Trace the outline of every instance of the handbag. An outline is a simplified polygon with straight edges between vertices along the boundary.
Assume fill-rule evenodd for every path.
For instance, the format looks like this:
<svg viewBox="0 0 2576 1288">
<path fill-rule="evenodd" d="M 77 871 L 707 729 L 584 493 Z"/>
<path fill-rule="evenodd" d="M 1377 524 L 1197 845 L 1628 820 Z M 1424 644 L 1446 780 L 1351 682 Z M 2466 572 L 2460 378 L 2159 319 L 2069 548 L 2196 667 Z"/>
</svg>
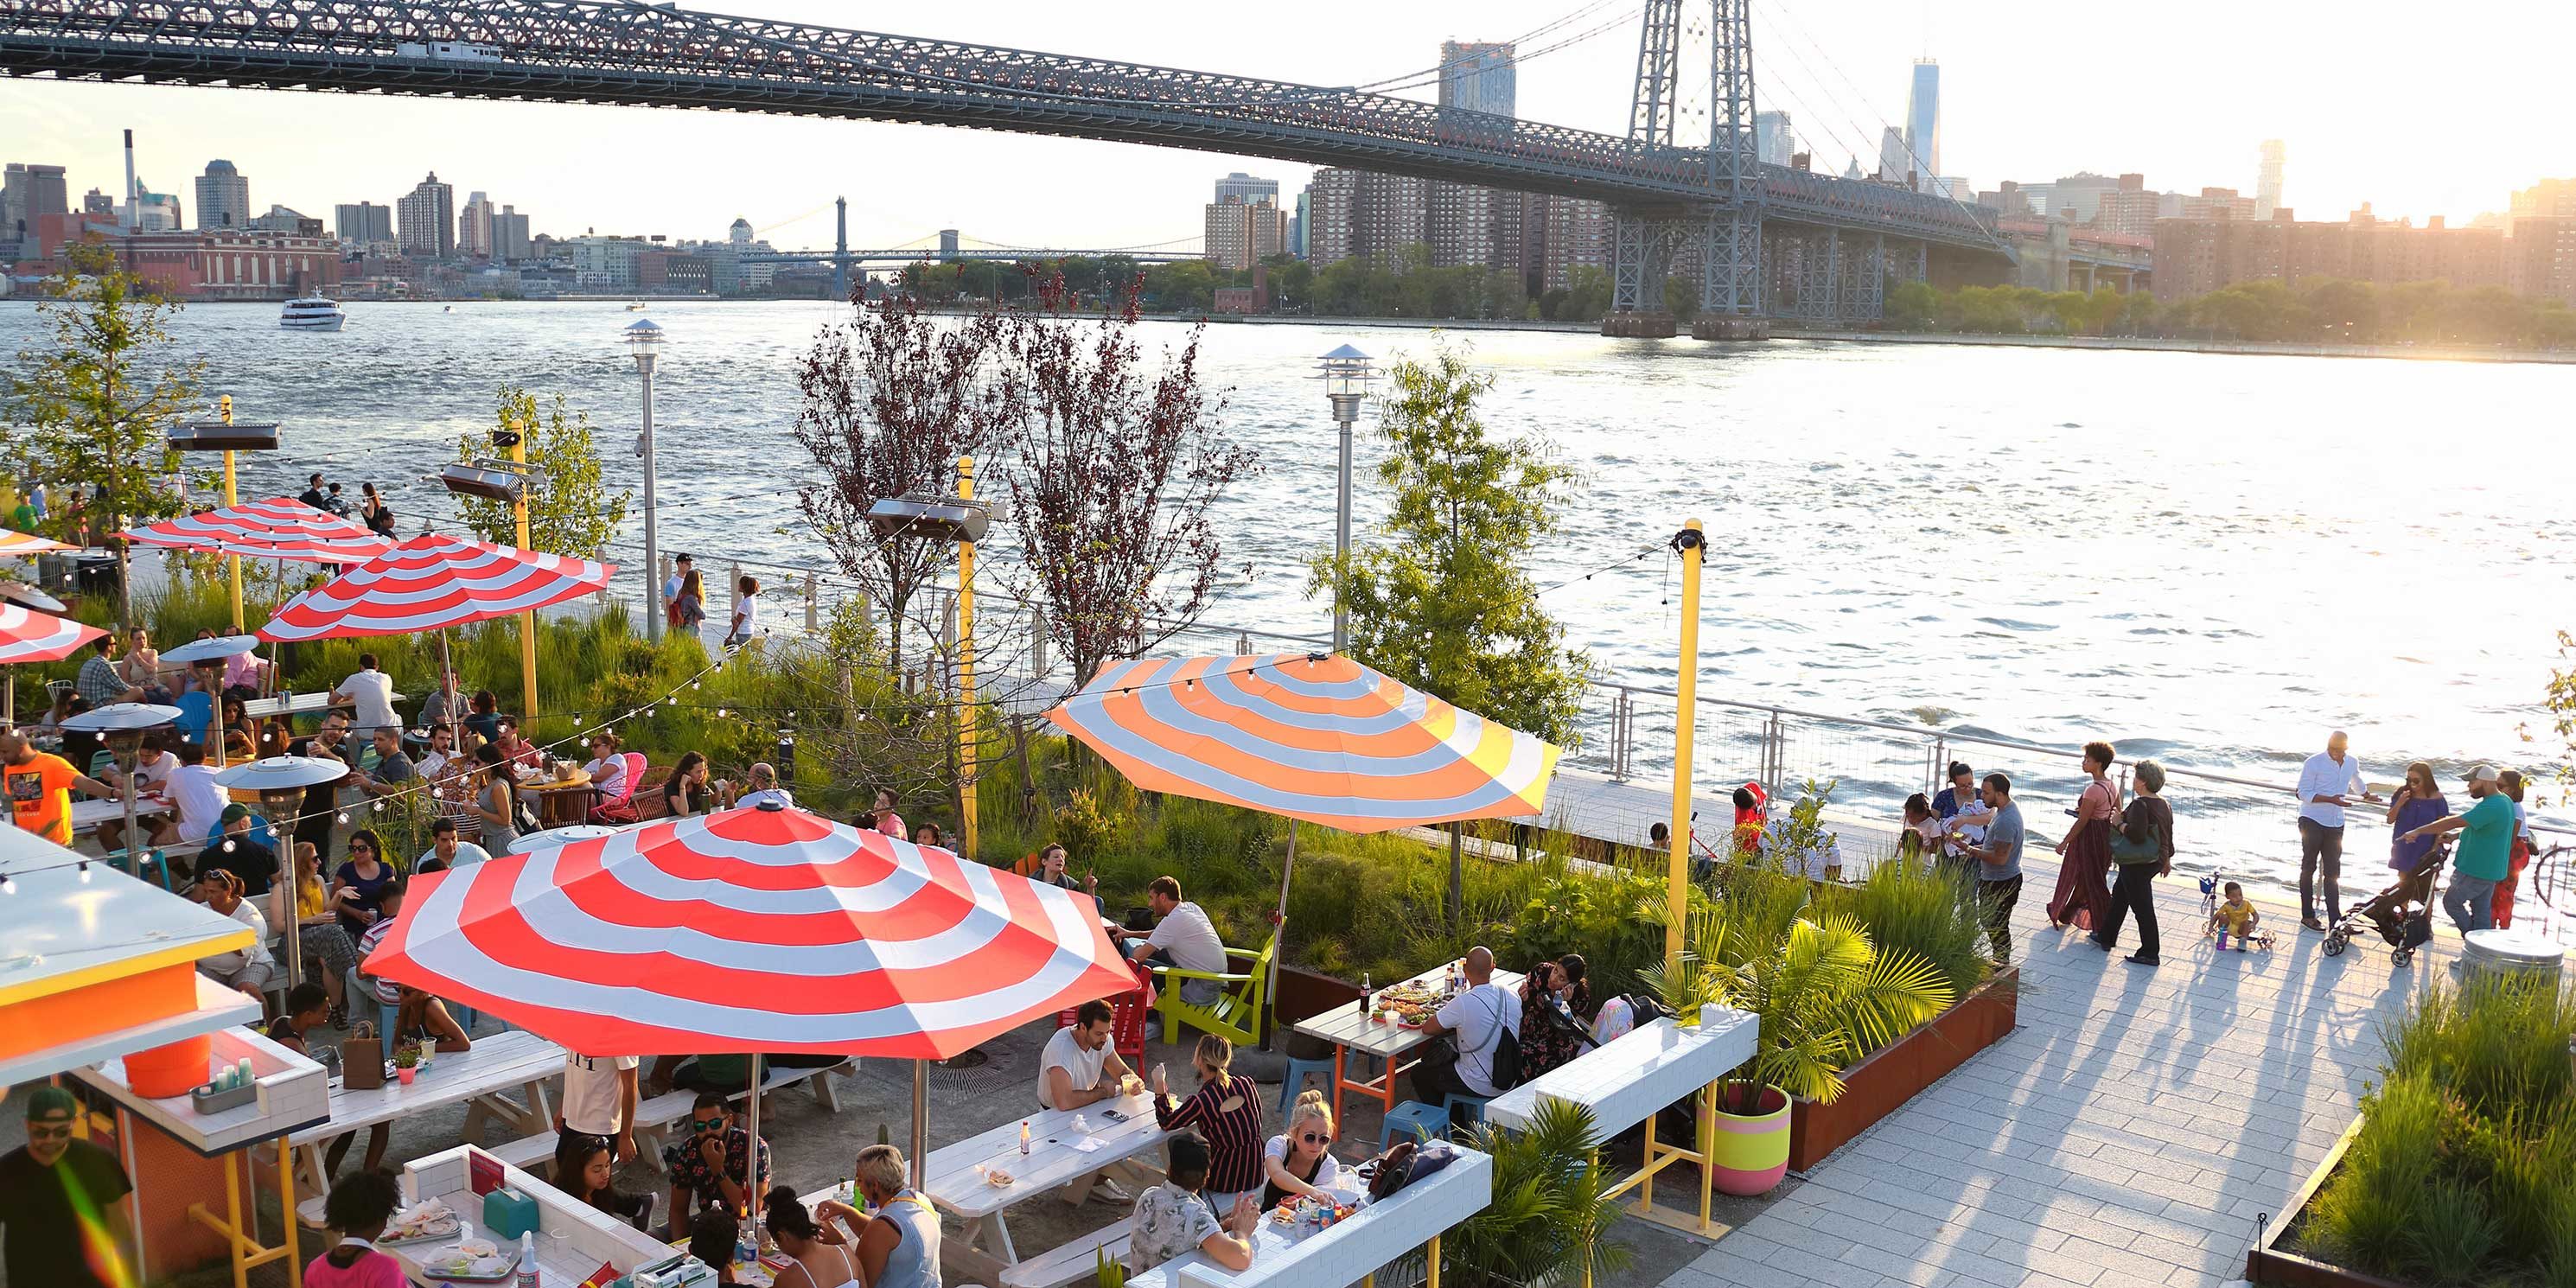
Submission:
<svg viewBox="0 0 2576 1288">
<path fill-rule="evenodd" d="M 382 1087 L 384 1080 L 384 1044 L 370 1021 L 360 1020 L 355 1023 L 348 1036 L 341 1044 L 341 1073 L 343 1088 L 350 1090 L 366 1090 Z"/>
<path fill-rule="evenodd" d="M 2163 857 L 2165 823 L 2157 823 L 2150 826 L 2143 841 L 2131 841 L 2124 830 L 2115 826 L 2110 835 L 2110 852 L 2114 863 L 2121 864 L 2160 862 Z"/>
</svg>

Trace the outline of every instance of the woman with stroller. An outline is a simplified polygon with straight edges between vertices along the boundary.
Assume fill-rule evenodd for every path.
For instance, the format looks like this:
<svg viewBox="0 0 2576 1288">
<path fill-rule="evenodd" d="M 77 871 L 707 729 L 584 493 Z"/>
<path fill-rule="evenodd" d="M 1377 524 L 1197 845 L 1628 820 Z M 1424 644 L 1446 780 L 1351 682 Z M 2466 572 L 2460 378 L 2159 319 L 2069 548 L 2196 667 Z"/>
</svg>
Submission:
<svg viewBox="0 0 2576 1288">
<path fill-rule="evenodd" d="M 2393 797 L 2386 815 L 2392 833 L 2390 867 L 2398 875 L 2395 881 L 2359 909 L 2392 945 L 2403 943 L 2403 925 L 2413 914 L 2429 905 L 2436 864 L 2429 861 L 2439 841 L 2433 838 L 2407 839 L 2414 830 L 2448 816 L 2450 809 L 2427 762 L 2417 761 L 2407 765 L 2404 783 Z"/>
</svg>

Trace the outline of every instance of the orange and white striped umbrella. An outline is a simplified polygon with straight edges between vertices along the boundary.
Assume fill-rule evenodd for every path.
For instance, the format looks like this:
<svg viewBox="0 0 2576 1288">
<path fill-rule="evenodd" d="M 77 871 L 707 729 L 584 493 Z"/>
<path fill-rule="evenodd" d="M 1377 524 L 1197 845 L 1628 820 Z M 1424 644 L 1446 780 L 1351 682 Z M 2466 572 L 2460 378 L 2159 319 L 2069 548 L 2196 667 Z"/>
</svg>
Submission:
<svg viewBox="0 0 2576 1288">
<path fill-rule="evenodd" d="M 1141 660 L 1108 664 L 1089 685 L 1048 713 L 1048 718 L 1106 758 L 1141 789 L 1229 803 L 1357 833 L 1484 818 L 1540 814 L 1561 749 L 1432 697 L 1340 655 L 1284 655 Z"/>
<path fill-rule="evenodd" d="M 401 918 L 367 960 L 364 970 L 503 1017 L 577 1051 L 695 1054 L 755 1051 L 875 1055 L 920 1060 L 949 1058 L 1030 1020 L 1136 987 L 1089 898 L 892 837 L 772 805 L 664 821 L 416 878 Z"/>
<path fill-rule="evenodd" d="M 77 550 L 81 547 L 43 537 L 0 528 L 0 557 L 17 557 Z"/>
</svg>

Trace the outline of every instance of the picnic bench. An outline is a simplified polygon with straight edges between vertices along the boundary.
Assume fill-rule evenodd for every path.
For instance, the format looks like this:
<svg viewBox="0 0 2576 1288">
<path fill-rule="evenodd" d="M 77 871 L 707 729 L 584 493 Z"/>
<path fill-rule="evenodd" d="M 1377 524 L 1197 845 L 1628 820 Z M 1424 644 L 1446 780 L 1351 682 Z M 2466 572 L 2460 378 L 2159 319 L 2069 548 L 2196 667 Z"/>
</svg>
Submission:
<svg viewBox="0 0 2576 1288">
<path fill-rule="evenodd" d="M 633 1126 L 639 1157 L 658 1155 L 672 1127 L 691 1115 L 698 1092 L 677 1088 L 661 1095 L 640 1097 Z M 855 1058 L 824 1068 L 768 1068 L 760 1086 L 763 1095 L 805 1081 L 820 1105 L 830 1112 L 838 1113 L 837 1095 L 827 1075 L 838 1073 L 855 1077 L 859 1060 Z M 557 1135 L 550 1124 L 544 1129 L 487 1150 L 507 1164 L 534 1172 L 550 1168 Z M 728 1099 L 739 1101 L 748 1093 L 745 1089 L 734 1089 Z"/>
<path fill-rule="evenodd" d="M 1152 968 L 1163 980 L 1156 1005 L 1164 1020 L 1165 1041 L 1177 1042 L 1183 1025 L 1227 1038 L 1239 1047 L 1259 1045 L 1273 959 L 1277 946 L 1276 932 L 1260 950 L 1227 948 L 1227 957 L 1245 962 L 1243 970 L 1217 974 L 1155 964 Z M 1221 989 L 1213 1001 L 1202 1005 L 1183 999 L 1184 984 L 1195 981 L 1216 981 Z"/>
</svg>

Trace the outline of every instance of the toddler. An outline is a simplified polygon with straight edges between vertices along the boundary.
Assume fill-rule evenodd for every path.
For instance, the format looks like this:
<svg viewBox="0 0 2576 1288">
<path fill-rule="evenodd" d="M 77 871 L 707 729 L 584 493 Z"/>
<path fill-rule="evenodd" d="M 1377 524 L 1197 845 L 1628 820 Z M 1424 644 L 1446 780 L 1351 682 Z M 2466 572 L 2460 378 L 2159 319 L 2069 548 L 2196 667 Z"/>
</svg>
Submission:
<svg viewBox="0 0 2576 1288">
<path fill-rule="evenodd" d="M 2240 884 L 2231 880 L 2223 886 L 2224 899 L 2213 912 L 2210 925 L 2217 931 L 2217 946 L 2220 951 L 2230 951 L 2230 935 L 2235 937 L 2234 951 L 2247 952 L 2246 936 L 2259 921 L 2259 914 L 2245 898 Z"/>
</svg>

